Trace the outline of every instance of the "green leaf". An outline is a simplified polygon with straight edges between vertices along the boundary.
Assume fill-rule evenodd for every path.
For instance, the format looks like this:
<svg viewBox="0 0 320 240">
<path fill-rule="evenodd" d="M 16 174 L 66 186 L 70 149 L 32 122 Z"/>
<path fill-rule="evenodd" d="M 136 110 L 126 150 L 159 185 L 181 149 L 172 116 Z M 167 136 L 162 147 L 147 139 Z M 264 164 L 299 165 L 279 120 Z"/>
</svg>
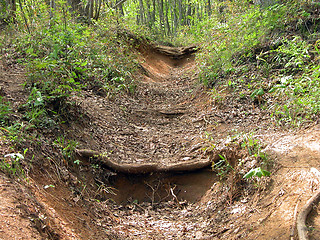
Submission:
<svg viewBox="0 0 320 240">
<path fill-rule="evenodd" d="M 261 96 L 264 95 L 265 92 L 264 91 L 261 87 L 259 90 L 258 88 L 257 95 Z"/>
<path fill-rule="evenodd" d="M 270 172 L 265 170 L 261 170 L 263 176 L 269 176 L 272 174 Z"/>
<path fill-rule="evenodd" d="M 248 173 L 243 176 L 243 178 L 249 179 L 249 178 L 253 177 L 255 173 L 255 169 L 251 169 Z"/>
<path fill-rule="evenodd" d="M 252 177 L 257 177 L 261 178 L 263 176 L 270 176 L 271 173 L 265 170 L 261 169 L 261 167 L 257 167 L 259 168 L 252 169 L 246 174 L 242 177 L 248 179 Z"/>
<path fill-rule="evenodd" d="M 220 160 L 220 161 L 214 164 L 214 168 L 218 168 L 222 166 L 225 162 L 225 160 Z"/>
</svg>

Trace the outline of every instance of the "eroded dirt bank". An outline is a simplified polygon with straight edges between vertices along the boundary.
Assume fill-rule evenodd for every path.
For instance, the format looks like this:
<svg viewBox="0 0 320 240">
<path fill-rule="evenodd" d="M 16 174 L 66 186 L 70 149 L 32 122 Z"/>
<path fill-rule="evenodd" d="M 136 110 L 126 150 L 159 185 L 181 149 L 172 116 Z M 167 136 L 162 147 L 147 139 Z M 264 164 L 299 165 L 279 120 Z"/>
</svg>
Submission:
<svg viewBox="0 0 320 240">
<path fill-rule="evenodd" d="M 145 71 L 137 76 L 137 87 L 134 94 L 125 94 L 115 99 L 102 96 L 95 89 L 84 91 L 82 95 L 73 98 L 79 108 L 73 122 L 63 125 L 65 138 L 77 140 L 79 164 L 72 164 L 58 160 L 51 147 L 54 139 L 49 133 L 48 140 L 37 151 L 45 156 L 36 162 L 29 175 L 28 194 L 5 194 L 0 197 L 6 203 L 0 216 L 0 223 L 8 222 L 1 233 L 4 238 L 10 236 L 22 239 L 40 239 L 44 237 L 55 239 L 260 239 L 289 239 L 291 227 L 295 224 L 294 218 L 296 206 L 298 211 L 319 187 L 320 175 L 318 171 L 320 156 L 319 124 L 300 131 L 284 132 L 277 128 L 264 112 L 249 102 L 238 102 L 229 98 L 229 105 L 222 108 L 213 101 L 196 79 L 197 70 L 192 53 L 179 57 L 171 57 L 170 52 L 177 54 L 183 50 L 151 48 L 140 56 L 141 67 Z M 260 183 L 261 187 L 253 185 L 242 186 L 243 182 L 236 177 L 231 177 L 220 183 L 215 173 L 211 171 L 211 165 L 223 155 L 231 159 L 241 158 L 241 149 L 230 145 L 228 137 L 236 131 L 247 132 L 255 130 L 256 137 L 263 141 L 273 163 L 272 176 Z M 25 97 L 22 89 L 18 91 L 17 83 L 23 83 L 23 75 L 17 76 L 14 67 L 2 72 L 0 83 L 4 90 L 3 95 L 22 102 Z M 312 238 L 319 239 L 319 219 L 315 208 L 309 223 Z M 30 210 L 20 213 L 17 202 L 23 202 Z M 171 166 L 193 166 L 186 169 L 167 169 Z M 3 177 L 4 182 L 0 189 L 4 193 L 7 179 Z M 16 222 L 21 222 L 21 229 L 15 229 Z M 17 188 L 14 184 L 9 186 L 10 192 Z M 210 144 L 209 138 L 215 140 L 215 147 Z M 159 166 L 163 167 L 162 171 L 155 171 Z M 2 145 L 4 155 L 7 148 Z"/>
</svg>

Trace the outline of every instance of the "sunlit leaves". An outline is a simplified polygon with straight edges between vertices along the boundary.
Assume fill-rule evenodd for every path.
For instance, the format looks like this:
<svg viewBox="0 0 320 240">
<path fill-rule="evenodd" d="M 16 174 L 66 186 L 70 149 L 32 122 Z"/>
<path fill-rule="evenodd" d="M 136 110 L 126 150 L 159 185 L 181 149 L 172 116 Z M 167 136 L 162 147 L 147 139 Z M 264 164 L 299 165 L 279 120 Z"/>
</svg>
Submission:
<svg viewBox="0 0 320 240">
<path fill-rule="evenodd" d="M 260 167 L 252 169 L 248 172 L 248 173 L 243 176 L 243 178 L 250 179 L 248 178 L 256 177 L 261 178 L 263 176 L 270 176 L 271 173 L 265 170 L 264 170 Z"/>
</svg>

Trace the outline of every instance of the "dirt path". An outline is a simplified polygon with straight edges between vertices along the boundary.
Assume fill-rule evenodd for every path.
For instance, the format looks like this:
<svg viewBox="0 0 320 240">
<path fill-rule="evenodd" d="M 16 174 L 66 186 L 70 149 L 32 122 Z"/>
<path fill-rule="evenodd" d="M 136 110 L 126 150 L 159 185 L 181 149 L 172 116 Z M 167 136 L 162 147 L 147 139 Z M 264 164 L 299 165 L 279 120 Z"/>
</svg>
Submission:
<svg viewBox="0 0 320 240">
<path fill-rule="evenodd" d="M 154 172 L 158 169 L 164 169 L 193 170 L 203 168 L 219 158 L 220 148 L 216 145 L 216 152 L 208 156 L 202 151 L 209 146 L 207 139 L 209 134 L 218 141 L 222 142 L 231 129 L 244 130 L 249 131 L 255 128 L 262 128 L 269 122 L 261 114 L 259 108 L 249 105 L 234 104 L 230 101 L 230 105 L 220 110 L 212 102 L 212 100 L 193 76 L 196 69 L 193 54 L 182 59 L 174 59 L 151 48 L 140 60 L 144 73 L 138 82 L 135 94 L 118 98 L 113 101 L 88 92 L 85 99 L 76 99 L 85 110 L 88 117 L 92 121 L 90 126 L 85 126 L 82 135 L 80 148 L 94 150 L 91 156 L 97 153 L 103 153 L 106 164 L 118 171 L 141 173 Z M 79 132 L 83 126 L 79 126 L 75 131 Z M 188 166 L 183 169 L 179 166 Z"/>
<path fill-rule="evenodd" d="M 205 238 L 214 236 L 218 239 L 256 239 L 287 239 L 290 233 L 290 228 L 294 221 L 293 217 L 297 199 L 295 192 L 300 193 L 299 201 L 304 202 L 312 195 L 313 189 L 306 190 L 303 194 L 301 189 L 308 185 L 314 174 L 310 169 L 319 159 L 319 152 L 310 152 L 308 146 L 302 146 L 309 133 L 282 133 L 274 127 L 270 120 L 260 109 L 248 104 L 240 104 L 231 99 L 229 105 L 221 109 L 210 102 L 210 97 L 203 93 L 201 88 L 196 88 L 196 82 L 191 78 L 194 65 L 192 58 L 183 62 L 175 61 L 156 52 L 150 52 L 145 55 L 142 64 L 147 73 L 142 79 L 138 86 L 137 93 L 133 98 L 118 99 L 116 103 L 120 108 L 116 110 L 107 107 L 108 111 L 103 108 L 96 109 L 99 113 L 113 112 L 107 116 L 100 114 L 100 119 L 104 122 L 109 122 L 108 134 L 104 134 L 107 145 L 100 144 L 104 147 L 96 150 L 103 152 L 109 152 L 108 157 L 122 164 L 140 164 L 153 163 L 165 165 L 194 161 L 199 162 L 207 160 L 208 156 L 204 155 L 202 149 L 208 147 L 205 132 L 210 133 L 212 137 L 223 142 L 232 129 L 239 131 L 249 132 L 254 129 L 262 141 L 266 143 L 269 154 L 276 159 L 275 167 L 281 169 L 273 176 L 274 181 L 267 192 L 245 193 L 239 193 L 244 197 L 230 206 L 218 204 L 226 201 L 226 197 L 212 181 L 211 192 L 191 193 L 203 197 L 199 204 L 188 204 L 182 208 L 186 214 L 181 219 L 181 209 L 171 210 L 166 211 L 166 206 L 162 206 L 153 211 L 152 217 L 148 216 L 150 204 L 145 207 L 130 206 L 134 208 L 127 217 L 126 211 L 119 213 L 125 225 L 119 226 L 119 231 L 123 233 L 127 231 L 136 233 L 136 237 L 162 239 Z M 107 106 L 107 104 L 98 104 L 91 98 L 86 101 L 86 109 L 96 106 Z M 130 181 L 120 187 L 128 186 L 128 192 L 137 191 L 138 187 L 130 186 Z M 297 172 L 291 162 L 290 154 L 296 154 L 296 160 Z M 310 130 L 314 139 L 314 144 L 319 144 L 319 139 L 314 130 Z M 303 163 L 310 163 L 310 155 L 315 161 L 305 169 Z M 179 226 L 189 230 L 184 232 L 173 226 Z M 139 199 L 139 194 L 128 194 L 135 199 Z M 183 195 L 178 195 L 178 199 L 183 199 Z M 149 226 L 149 221 L 153 222 L 153 227 Z M 271 233 L 265 229 L 275 229 Z M 161 220 L 166 215 L 165 223 Z M 165 228 L 158 231 L 156 227 Z M 279 153 L 278 148 L 284 148 Z M 281 166 L 287 164 L 289 168 Z M 167 194 L 174 200 L 174 196 Z M 296 177 L 302 180 L 297 182 Z M 148 189 L 144 189 L 145 195 Z"/>
<path fill-rule="evenodd" d="M 115 105 L 111 106 L 106 99 L 99 99 L 94 96 L 88 97 L 83 104 L 84 109 L 94 108 L 90 113 L 90 118 L 97 119 L 96 126 L 91 130 L 99 133 L 101 138 L 105 138 L 105 144 L 99 144 L 101 149 L 93 149 L 102 152 L 111 152 L 109 157 L 121 164 L 147 164 L 154 163 L 164 165 L 168 165 L 185 162 L 200 162 L 206 160 L 206 157 L 196 153 L 197 147 L 202 140 L 203 134 L 203 130 L 202 126 L 195 123 L 200 113 L 197 108 L 195 98 L 194 87 L 190 75 L 184 75 L 193 66 L 192 59 L 179 63 L 179 60 L 173 60 L 158 53 L 152 53 L 150 57 L 148 54 L 142 64 L 148 75 L 143 77 L 142 82 L 138 83 L 138 88 L 136 94 L 131 98 L 116 99 Z"/>
<path fill-rule="evenodd" d="M 225 100 L 228 104 L 222 107 L 214 103 L 210 97 L 197 82 L 195 65 L 192 54 L 176 60 L 154 49 L 143 53 L 140 62 L 145 74 L 139 74 L 135 94 L 124 94 L 114 99 L 99 95 L 93 90 L 84 91 L 82 96 L 76 96 L 72 99 L 79 106 L 81 115 L 72 122 L 62 126 L 65 130 L 65 137 L 79 142 L 78 148 L 91 150 L 103 153 L 105 157 L 94 160 L 84 157 L 78 166 L 66 165 L 54 158 L 55 154 L 50 152 L 51 159 L 34 166 L 28 191 L 16 183 L 11 182 L 1 174 L 0 180 L 0 221 L 1 227 L 0 238 L 39 239 L 44 236 L 54 239 L 289 239 L 290 229 L 294 223 L 294 212 L 298 202 L 297 212 L 318 188 L 320 181 L 319 165 L 320 157 L 320 125 L 298 132 L 294 130 L 285 132 L 276 128 L 264 112 L 252 104 L 242 103 L 231 98 Z M 226 139 L 235 129 L 239 132 L 249 132 L 255 129 L 256 137 L 266 143 L 266 150 L 274 162 L 272 177 L 261 183 L 263 187 L 252 186 L 239 191 L 236 199 L 230 202 L 229 190 L 233 186 L 232 182 L 218 183 L 218 178 L 209 168 L 189 173 L 173 172 L 151 173 L 145 169 L 138 175 L 127 174 L 133 166 L 173 166 L 177 164 L 210 163 L 223 151 L 235 151 L 225 147 Z M 20 85 L 24 80 L 24 73 L 2 68 L 0 72 L 1 94 L 19 106 L 25 99 L 24 93 Z M 313 239 L 319 239 L 320 219 L 316 208 L 312 213 L 308 224 Z M 99 161 L 129 166 L 129 171 L 122 173 Z M 215 139 L 217 145 L 210 155 L 204 150 L 210 146 L 208 138 Z M 37 220 L 43 215 L 43 221 L 37 228 L 31 220 L 34 212 Z M 1 143 L 2 155 L 6 154 L 9 150 L 5 143 Z M 39 234 L 39 229 L 44 228 L 44 223 L 48 225 L 47 232 Z M 44 149 L 54 140 L 48 136 Z M 30 211 L 21 211 L 20 202 Z"/>
</svg>

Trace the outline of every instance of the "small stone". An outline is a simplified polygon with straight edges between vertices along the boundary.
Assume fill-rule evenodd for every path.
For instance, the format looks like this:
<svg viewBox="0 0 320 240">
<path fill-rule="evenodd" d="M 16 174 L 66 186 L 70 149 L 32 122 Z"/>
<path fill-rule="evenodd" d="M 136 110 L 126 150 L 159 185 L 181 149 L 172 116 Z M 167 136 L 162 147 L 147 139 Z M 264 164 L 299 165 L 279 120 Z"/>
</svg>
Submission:
<svg viewBox="0 0 320 240">
<path fill-rule="evenodd" d="M 195 235 L 196 240 L 197 239 L 199 239 L 203 238 L 203 232 L 201 231 L 197 231 Z"/>
</svg>

